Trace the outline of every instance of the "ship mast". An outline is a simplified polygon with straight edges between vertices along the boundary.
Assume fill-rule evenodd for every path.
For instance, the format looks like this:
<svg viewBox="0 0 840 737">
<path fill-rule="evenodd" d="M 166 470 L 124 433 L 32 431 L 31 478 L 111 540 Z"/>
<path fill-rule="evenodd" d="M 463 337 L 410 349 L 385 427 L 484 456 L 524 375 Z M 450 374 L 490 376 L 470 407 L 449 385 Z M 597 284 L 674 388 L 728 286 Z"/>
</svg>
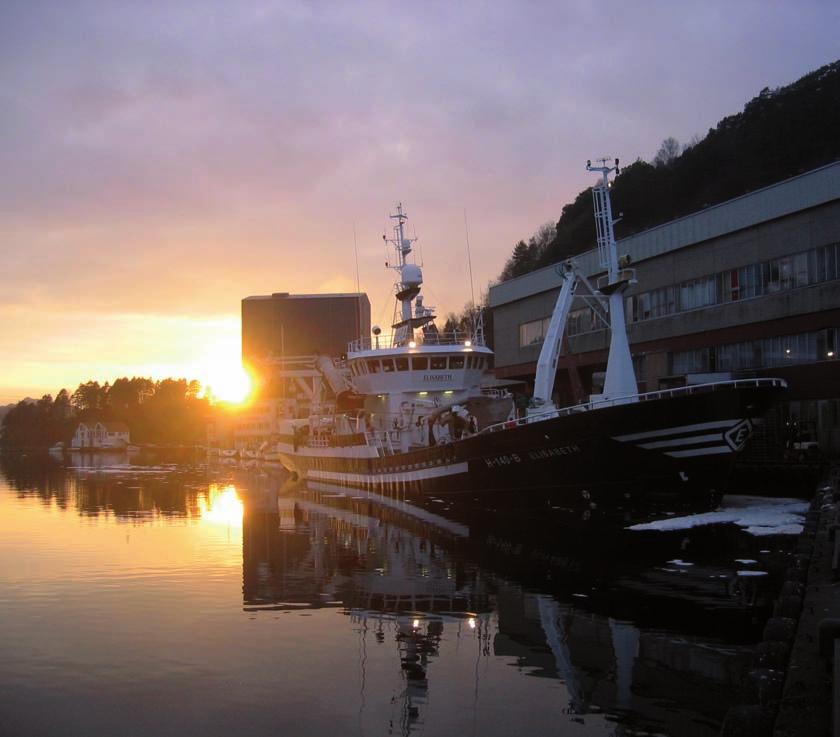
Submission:
<svg viewBox="0 0 840 737">
<path fill-rule="evenodd" d="M 613 219 L 611 207 L 609 173 L 619 172 L 619 161 L 616 157 L 613 167 L 607 165 L 608 159 L 599 159 L 600 166 L 593 166 L 591 160 L 587 162 L 586 170 L 601 173 L 601 180 L 592 190 L 600 265 L 608 270 L 606 283 L 598 283 L 598 290 L 609 299 L 609 313 L 611 334 L 610 347 L 603 393 L 603 399 L 625 399 L 630 402 L 639 393 L 628 341 L 624 309 L 624 292 L 629 284 L 635 282 L 633 271 L 629 269 L 622 269 L 618 259 L 614 230 L 617 220 Z"/>
<path fill-rule="evenodd" d="M 393 227 L 393 238 L 388 238 L 383 235 L 383 239 L 394 248 L 397 257 L 396 264 L 385 264 L 399 273 L 399 281 L 395 284 L 397 305 L 399 313 L 392 326 L 394 331 L 392 342 L 393 346 L 403 346 L 413 341 L 415 328 L 423 327 L 436 318 L 430 309 L 423 306 L 422 299 L 419 295 L 423 280 L 421 268 L 415 263 L 408 262 L 407 257 L 412 251 L 412 244 L 416 239 L 406 238 L 404 226 L 407 218 L 400 201 L 397 205 L 396 212 L 389 217 L 396 221 Z M 414 315 L 412 315 L 412 303 L 416 301 Z"/>
</svg>

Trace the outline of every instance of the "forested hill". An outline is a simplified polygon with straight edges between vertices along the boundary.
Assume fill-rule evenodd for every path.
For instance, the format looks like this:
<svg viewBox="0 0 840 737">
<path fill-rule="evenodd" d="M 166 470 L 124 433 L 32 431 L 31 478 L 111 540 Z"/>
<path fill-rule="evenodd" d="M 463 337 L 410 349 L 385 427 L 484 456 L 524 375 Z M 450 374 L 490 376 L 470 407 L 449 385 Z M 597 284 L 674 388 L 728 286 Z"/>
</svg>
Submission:
<svg viewBox="0 0 840 737">
<path fill-rule="evenodd" d="M 616 238 L 624 237 L 840 159 L 840 60 L 805 76 L 791 85 L 773 90 L 765 88 L 745 106 L 743 112 L 722 119 L 703 139 L 682 148 L 673 138 L 667 138 L 652 164 L 639 160 L 623 168 L 612 188 L 613 213 L 623 213 L 623 218 L 616 228 Z M 593 248 L 595 240 L 591 193 L 589 189 L 580 192 L 574 202 L 565 206 L 553 234 L 544 227 L 529 240 L 517 244 L 500 277 L 506 280 Z"/>
</svg>

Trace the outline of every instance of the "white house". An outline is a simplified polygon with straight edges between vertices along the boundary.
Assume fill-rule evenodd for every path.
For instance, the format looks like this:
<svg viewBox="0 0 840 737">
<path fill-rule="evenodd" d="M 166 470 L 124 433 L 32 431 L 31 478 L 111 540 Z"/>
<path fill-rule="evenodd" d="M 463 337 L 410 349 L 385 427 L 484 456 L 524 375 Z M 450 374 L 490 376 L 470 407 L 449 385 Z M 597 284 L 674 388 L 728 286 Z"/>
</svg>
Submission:
<svg viewBox="0 0 840 737">
<path fill-rule="evenodd" d="M 88 421 L 79 423 L 71 442 L 71 449 L 102 448 L 125 448 L 130 442 L 130 435 L 128 426 L 124 422 L 114 421 Z"/>
</svg>

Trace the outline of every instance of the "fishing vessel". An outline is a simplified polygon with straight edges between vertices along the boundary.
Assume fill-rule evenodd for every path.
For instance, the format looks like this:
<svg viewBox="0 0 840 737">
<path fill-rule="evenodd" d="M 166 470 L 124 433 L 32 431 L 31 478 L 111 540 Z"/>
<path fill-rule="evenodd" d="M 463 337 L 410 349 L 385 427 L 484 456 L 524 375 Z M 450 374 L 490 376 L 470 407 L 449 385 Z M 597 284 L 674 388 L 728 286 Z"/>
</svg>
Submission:
<svg viewBox="0 0 840 737">
<path fill-rule="evenodd" d="M 319 357 L 318 366 L 335 397 L 329 402 L 313 403 L 308 417 L 282 420 L 275 452 L 285 467 L 302 478 L 394 496 L 409 494 L 498 494 L 513 501 L 525 494 L 547 492 L 561 503 L 594 503 L 675 494 L 688 500 L 713 502 L 722 495 L 735 456 L 743 449 L 761 417 L 787 386 L 781 378 L 727 380 L 639 394 L 630 352 L 624 314 L 624 292 L 636 279 L 628 259 L 617 255 L 608 176 L 618 170 L 618 163 L 603 159 L 586 167 L 601 176 L 592 190 L 599 258 L 605 273 L 593 285 L 570 259 L 557 267 L 562 283 L 538 361 L 533 393 L 524 412 L 515 407 L 510 393 L 490 385 L 492 353 L 485 343 L 480 316 L 475 317 L 468 332 L 439 333 L 433 310 L 422 302 L 422 267 L 410 259 L 415 239 L 406 236 L 406 215 L 400 203 L 393 215 L 393 237 L 383 236 L 395 252 L 395 316 L 388 336 L 377 327 L 349 345 L 346 355 L 336 360 Z M 599 305 L 610 328 L 610 345 L 603 390 L 577 406 L 557 407 L 551 397 L 567 316 L 577 297 Z"/>
</svg>

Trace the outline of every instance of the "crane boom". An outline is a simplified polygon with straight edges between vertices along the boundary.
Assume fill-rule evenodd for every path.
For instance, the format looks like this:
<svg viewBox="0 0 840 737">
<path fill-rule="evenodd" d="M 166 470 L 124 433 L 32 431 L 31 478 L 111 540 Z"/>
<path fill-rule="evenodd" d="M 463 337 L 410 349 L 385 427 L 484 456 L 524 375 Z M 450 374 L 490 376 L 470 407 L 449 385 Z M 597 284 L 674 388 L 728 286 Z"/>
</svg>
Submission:
<svg viewBox="0 0 840 737">
<path fill-rule="evenodd" d="M 554 308 L 537 363 L 533 399 L 539 411 L 547 411 L 553 408 L 551 398 L 563 335 L 567 319 L 572 303 L 577 282 L 577 277 L 572 262 L 568 261 L 563 263 L 563 283 Z"/>
</svg>

